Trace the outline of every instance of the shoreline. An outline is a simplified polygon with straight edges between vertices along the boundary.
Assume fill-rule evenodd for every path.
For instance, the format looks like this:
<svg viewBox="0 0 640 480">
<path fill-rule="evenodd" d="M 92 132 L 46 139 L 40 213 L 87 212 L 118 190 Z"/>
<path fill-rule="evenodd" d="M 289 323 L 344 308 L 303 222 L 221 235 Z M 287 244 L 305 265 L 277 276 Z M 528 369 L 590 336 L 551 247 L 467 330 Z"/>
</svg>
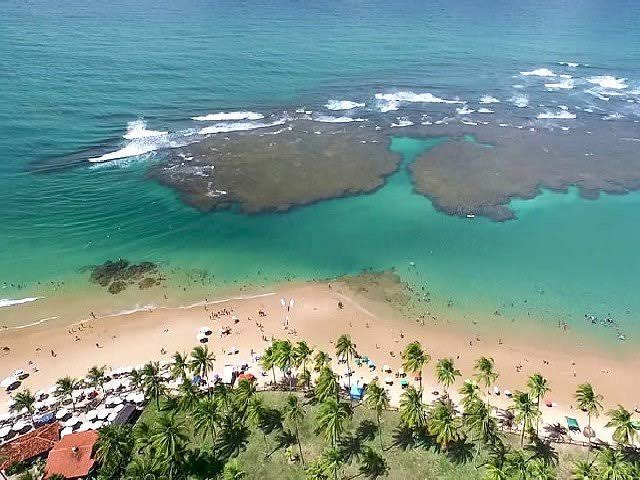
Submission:
<svg viewBox="0 0 640 480">
<path fill-rule="evenodd" d="M 218 298 L 187 307 L 164 307 L 121 315 L 99 317 L 72 325 L 62 326 L 55 323 L 45 323 L 26 329 L 0 332 L 0 342 L 12 349 L 3 355 L 3 378 L 18 368 L 31 374 L 20 388 L 45 389 L 65 374 L 82 378 L 92 365 L 107 365 L 113 368 L 169 358 L 174 351 L 189 351 L 198 344 L 195 335 L 201 326 L 209 326 L 213 332 L 208 345 L 216 357 L 215 371 L 222 371 L 224 364 L 240 364 L 251 360 L 250 351 L 263 352 L 271 338 L 289 338 L 294 342 L 302 339 L 334 356 L 333 342 L 343 332 L 351 335 L 360 353 L 374 359 L 378 366 L 389 364 L 395 373 L 401 364 L 400 355 L 404 345 L 415 339 L 421 341 L 433 358 L 424 370 L 425 394 L 439 388 L 434 380 L 433 367 L 438 357 L 451 356 L 464 375 L 460 379 L 471 377 L 473 361 L 482 355 L 494 357 L 500 377 L 497 384 L 501 390 L 524 389 L 527 376 L 538 371 L 550 380 L 552 390 L 550 397 L 557 406 L 550 408 L 542 407 L 544 420 L 561 421 L 565 415 L 575 416 L 584 425 L 583 414 L 574 408 L 572 395 L 578 383 L 591 381 L 598 392 L 603 394 L 605 408 L 613 408 L 618 402 L 633 410 L 640 398 L 640 388 L 635 380 L 640 361 L 634 358 L 620 359 L 603 349 L 577 347 L 573 332 L 555 338 L 542 331 L 513 335 L 504 329 L 487 326 L 474 332 L 466 325 L 443 318 L 421 324 L 420 320 L 398 310 L 398 305 L 387 300 L 397 293 L 397 284 L 383 279 L 362 289 L 339 280 L 328 282 L 302 282 L 279 286 L 271 291 L 227 298 Z M 280 298 L 295 298 L 295 305 L 288 315 L 280 305 Z M 397 403 L 401 392 L 397 380 L 391 390 L 392 402 Z M 508 405 L 507 398 L 495 396 L 491 403 L 504 408 Z M 0 395 L 0 410 L 6 410 L 9 396 L 4 391 Z M 217 333 L 222 327 L 230 329 L 230 334 L 218 337 Z M 289 329 L 283 329 L 283 321 L 289 315 Z M 450 391 L 457 390 L 462 381 L 458 381 Z M 228 355 L 229 351 L 238 349 L 240 354 Z M 258 311 L 266 312 L 266 317 L 258 317 Z M 343 374 L 344 364 L 335 370 Z M 343 309 L 337 307 L 338 301 L 343 301 Z M 214 312 L 225 312 L 213 318 Z M 600 430 L 604 424 L 595 423 Z"/>
</svg>

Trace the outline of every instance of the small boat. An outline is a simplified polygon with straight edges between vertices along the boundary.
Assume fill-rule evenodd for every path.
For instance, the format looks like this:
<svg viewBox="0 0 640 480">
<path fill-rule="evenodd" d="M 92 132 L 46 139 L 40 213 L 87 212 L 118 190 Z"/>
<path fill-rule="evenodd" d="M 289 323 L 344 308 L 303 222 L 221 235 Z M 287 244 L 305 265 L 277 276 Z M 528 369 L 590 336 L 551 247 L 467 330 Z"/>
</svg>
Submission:
<svg viewBox="0 0 640 480">
<path fill-rule="evenodd" d="M 467 214 L 466 217 L 470 219 L 471 219 L 475 218 L 475 214 Z"/>
</svg>

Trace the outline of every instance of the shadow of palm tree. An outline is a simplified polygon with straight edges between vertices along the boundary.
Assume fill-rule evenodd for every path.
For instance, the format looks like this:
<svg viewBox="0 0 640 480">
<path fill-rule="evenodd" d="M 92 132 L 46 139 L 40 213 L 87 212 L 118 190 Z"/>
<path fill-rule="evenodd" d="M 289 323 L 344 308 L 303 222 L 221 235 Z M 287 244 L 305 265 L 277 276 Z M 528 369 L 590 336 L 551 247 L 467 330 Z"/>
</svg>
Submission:
<svg viewBox="0 0 640 480">
<path fill-rule="evenodd" d="M 374 440 L 377 434 L 377 427 L 376 423 L 370 420 L 366 419 L 361 421 L 356 430 L 356 436 L 363 441 L 370 441 Z"/>
<path fill-rule="evenodd" d="M 558 463 L 559 455 L 553 446 L 550 441 L 545 441 L 534 435 L 532 439 L 532 443 L 526 446 L 525 449 L 532 454 L 532 458 L 539 459 L 545 466 L 556 466 Z"/>
<path fill-rule="evenodd" d="M 237 455 L 246 448 L 251 433 L 249 428 L 242 422 L 232 417 L 227 417 L 224 421 L 221 433 L 216 444 L 216 450 L 222 459 L 228 459 Z"/>
<path fill-rule="evenodd" d="M 349 464 L 360 461 L 364 446 L 360 437 L 352 434 L 347 434 L 339 441 L 339 449 L 342 460 L 346 463 Z"/>
<path fill-rule="evenodd" d="M 282 414 L 279 410 L 272 408 L 266 408 L 262 414 L 260 424 L 260 428 L 264 433 L 268 435 L 276 431 L 283 429 L 283 421 Z"/>
<path fill-rule="evenodd" d="M 190 450 L 186 452 L 184 464 L 186 468 L 185 474 L 188 476 L 192 476 L 198 478 L 207 478 L 214 477 L 223 471 L 224 467 L 224 461 L 220 460 L 213 452 L 205 450 Z"/>
<path fill-rule="evenodd" d="M 474 445 L 466 441 L 466 439 L 462 439 L 455 442 L 450 443 L 447 449 L 447 455 L 451 462 L 458 465 L 466 463 L 472 460 L 474 452 L 473 453 Z"/>
<path fill-rule="evenodd" d="M 413 449 L 419 446 L 419 440 L 417 439 L 413 429 L 403 424 L 399 424 L 395 429 L 393 435 L 393 440 L 392 445 L 397 447 L 404 451 Z"/>
<path fill-rule="evenodd" d="M 276 440 L 276 446 L 266 455 L 266 459 L 270 457 L 277 451 L 288 447 L 297 444 L 297 438 L 293 433 L 288 430 L 283 430 L 278 433 Z"/>
</svg>

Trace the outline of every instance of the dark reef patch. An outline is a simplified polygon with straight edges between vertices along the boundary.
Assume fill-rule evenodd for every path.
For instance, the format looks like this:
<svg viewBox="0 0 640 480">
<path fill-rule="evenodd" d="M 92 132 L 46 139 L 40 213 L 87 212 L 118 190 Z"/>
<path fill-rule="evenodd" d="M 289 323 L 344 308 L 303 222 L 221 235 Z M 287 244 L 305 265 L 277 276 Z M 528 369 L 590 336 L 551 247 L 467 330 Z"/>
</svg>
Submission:
<svg viewBox="0 0 640 480">
<path fill-rule="evenodd" d="M 400 156 L 388 150 L 388 137 L 369 127 L 316 123 L 308 121 L 297 121 L 281 132 L 274 129 L 212 136 L 202 141 L 171 152 L 168 163 L 151 168 L 150 176 L 178 191 L 184 201 L 202 210 L 224 209 L 237 205 L 245 214 L 269 211 L 285 211 L 297 206 L 333 198 L 370 192 L 382 186 L 386 177 L 398 169 L 401 161 Z"/>
<path fill-rule="evenodd" d="M 109 260 L 99 265 L 91 267 L 91 271 L 90 278 L 91 282 L 106 288 L 109 293 L 113 294 L 117 294 L 123 291 L 129 286 L 138 283 L 139 288 L 143 289 L 155 286 L 160 285 L 163 279 L 157 265 L 151 262 L 130 263 L 129 261 L 122 259 L 114 261 Z"/>
</svg>

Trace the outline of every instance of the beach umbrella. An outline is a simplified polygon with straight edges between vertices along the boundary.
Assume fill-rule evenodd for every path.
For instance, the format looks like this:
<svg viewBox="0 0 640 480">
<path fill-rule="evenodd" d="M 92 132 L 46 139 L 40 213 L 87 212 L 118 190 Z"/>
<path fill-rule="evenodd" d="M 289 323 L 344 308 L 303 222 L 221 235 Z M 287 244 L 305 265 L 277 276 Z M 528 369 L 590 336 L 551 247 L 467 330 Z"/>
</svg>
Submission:
<svg viewBox="0 0 640 480">
<path fill-rule="evenodd" d="M 73 433 L 73 429 L 70 427 L 66 427 L 62 429 L 60 434 L 61 436 L 61 438 L 71 434 Z"/>
<path fill-rule="evenodd" d="M 22 420 L 20 420 L 13 424 L 12 429 L 12 430 L 16 432 L 20 432 L 25 429 L 26 429 L 27 426 L 31 426 L 28 423 Z"/>
<path fill-rule="evenodd" d="M 112 410 L 117 413 L 118 412 L 124 408 L 124 404 L 118 404 L 120 405 L 116 405 Z"/>
<path fill-rule="evenodd" d="M 97 410 L 97 418 L 100 420 L 105 420 L 108 416 L 111 411 L 110 409 L 102 408 L 101 408 Z"/>
<path fill-rule="evenodd" d="M 8 388 L 15 383 L 19 381 L 15 376 L 10 376 L 8 377 L 7 377 L 1 381 L 0 382 L 0 387 L 3 388 L 7 389 Z"/>
<path fill-rule="evenodd" d="M 37 390 L 34 394 L 35 398 L 41 400 L 47 397 L 48 395 L 45 391 L 41 390 Z"/>
<path fill-rule="evenodd" d="M 110 423 L 114 421 L 118 414 L 118 412 L 114 411 L 108 415 L 107 420 Z"/>
<path fill-rule="evenodd" d="M 56 414 L 56 419 L 61 421 L 67 419 L 71 414 L 71 413 L 68 409 L 64 408 L 61 408 Z"/>
<path fill-rule="evenodd" d="M 201 332 L 200 332 L 196 335 L 196 339 L 201 343 L 206 343 L 208 340 L 207 335 Z"/>
<path fill-rule="evenodd" d="M 212 331 L 209 327 L 205 326 L 201 326 L 199 330 L 199 333 L 203 333 L 205 335 L 211 335 Z"/>
<path fill-rule="evenodd" d="M 97 430 L 107 425 L 107 422 L 100 421 L 96 421 L 91 423 L 91 427 L 90 430 Z"/>
<path fill-rule="evenodd" d="M 384 364 L 382 369 L 384 373 L 385 372 L 389 373 L 393 370 L 388 366 L 390 365 Z"/>
<path fill-rule="evenodd" d="M 286 300 L 283 298 L 281 298 L 280 301 L 281 305 L 283 308 L 286 307 Z"/>
<path fill-rule="evenodd" d="M 12 375 L 13 376 L 19 379 L 23 376 L 25 375 L 25 371 L 21 369 L 17 369 L 19 370 L 14 371 Z"/>
<path fill-rule="evenodd" d="M 0 428 L 0 438 L 5 438 L 11 434 L 12 428 L 11 426 L 5 426 Z"/>
<path fill-rule="evenodd" d="M 505 396 L 510 397 L 512 396 L 512 392 L 510 390 L 506 389 L 505 388 L 504 392 L 503 392 Z"/>
<path fill-rule="evenodd" d="M 58 404 L 58 400 L 54 397 L 48 397 L 42 402 L 48 407 L 52 407 L 57 404 Z"/>
<path fill-rule="evenodd" d="M 48 388 L 46 392 L 47 392 L 48 395 L 52 395 L 56 393 L 57 391 L 57 386 L 52 386 Z"/>
<path fill-rule="evenodd" d="M 384 381 L 387 384 L 392 385 L 393 383 L 393 379 L 389 376 L 385 376 Z"/>
<path fill-rule="evenodd" d="M 92 421 L 96 419 L 98 414 L 97 410 L 91 410 L 86 413 L 85 418 L 87 420 Z"/>
<path fill-rule="evenodd" d="M 92 429 L 92 423 L 90 422 L 83 422 L 78 428 L 77 432 L 82 432 L 87 431 Z"/>
<path fill-rule="evenodd" d="M 0 422 L 4 422 L 10 420 L 13 416 L 9 413 L 0 413 Z"/>
<path fill-rule="evenodd" d="M 500 395 L 500 389 L 496 386 L 495 385 L 493 391 L 495 395 Z"/>
<path fill-rule="evenodd" d="M 405 376 L 405 372 L 404 368 L 400 367 L 398 370 L 398 374 L 401 376 Z"/>
<path fill-rule="evenodd" d="M 81 424 L 82 422 L 79 418 L 75 417 L 71 417 L 70 419 L 63 423 L 64 427 L 68 427 L 74 429 L 74 427 L 75 427 Z"/>
</svg>

